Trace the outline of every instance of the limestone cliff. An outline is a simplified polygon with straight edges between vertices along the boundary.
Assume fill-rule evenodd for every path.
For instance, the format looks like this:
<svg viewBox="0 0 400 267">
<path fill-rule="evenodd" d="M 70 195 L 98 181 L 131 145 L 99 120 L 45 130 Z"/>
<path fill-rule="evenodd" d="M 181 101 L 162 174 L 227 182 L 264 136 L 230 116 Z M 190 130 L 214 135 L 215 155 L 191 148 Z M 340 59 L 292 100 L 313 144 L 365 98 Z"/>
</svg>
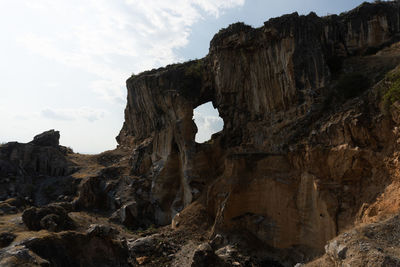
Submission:
<svg viewBox="0 0 400 267">
<path fill-rule="evenodd" d="M 400 266 L 400 93 L 400 5 L 396 2 L 365 3 L 350 12 L 321 18 L 312 13 L 303 17 L 295 13 L 270 20 L 257 30 L 238 22 L 220 31 L 211 41 L 209 54 L 205 58 L 146 72 L 130 77 L 127 82 L 128 96 L 124 125 L 118 137 L 119 148 L 94 155 L 79 154 L 59 144 L 60 132 L 51 130 L 38 135 L 29 143 L 12 142 L 0 145 L 0 266 L 294 266 L 297 262 L 309 266 Z M 211 100 L 224 120 L 224 130 L 213 135 L 210 141 L 200 144 L 195 142 L 196 127 L 192 119 L 194 108 Z"/>
<path fill-rule="evenodd" d="M 388 116 L 383 116 L 379 107 L 381 92 L 362 88 L 355 93 L 344 92 L 336 87 L 350 73 L 361 73 L 369 88 L 383 78 L 385 73 L 400 63 L 400 50 L 394 44 L 400 39 L 400 8 L 396 2 L 365 3 L 352 11 L 338 15 L 319 17 L 313 13 L 302 17 L 296 13 L 269 20 L 262 27 L 255 29 L 241 23 L 234 24 L 216 34 L 210 44 L 209 54 L 205 58 L 134 75 L 127 80 L 128 96 L 124 125 L 117 139 L 120 146 L 132 148 L 132 173 L 152 179 L 151 198 L 156 207 L 155 219 L 160 224 L 169 224 L 175 215 L 197 199 L 205 206 L 214 219 L 214 232 L 235 230 L 250 233 L 273 247 L 282 248 L 301 246 L 321 251 L 326 241 L 336 236 L 339 232 L 352 226 L 357 219 L 362 220 L 366 209 L 393 179 L 387 165 L 394 148 L 393 120 Z M 197 144 L 194 140 L 197 130 L 192 118 L 194 108 L 211 100 L 224 121 L 224 129 L 207 143 Z"/>
</svg>

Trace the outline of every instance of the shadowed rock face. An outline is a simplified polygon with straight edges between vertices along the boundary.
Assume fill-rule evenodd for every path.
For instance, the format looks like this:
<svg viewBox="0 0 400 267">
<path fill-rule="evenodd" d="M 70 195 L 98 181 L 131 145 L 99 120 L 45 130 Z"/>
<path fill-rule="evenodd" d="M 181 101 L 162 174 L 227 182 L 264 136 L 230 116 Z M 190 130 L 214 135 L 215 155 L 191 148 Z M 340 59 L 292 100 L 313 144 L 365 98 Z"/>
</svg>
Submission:
<svg viewBox="0 0 400 267">
<path fill-rule="evenodd" d="M 73 195 L 75 194 L 78 181 L 69 176 L 76 170 L 75 164 L 67 159 L 67 154 L 72 152 L 70 149 L 59 145 L 59 141 L 60 135 L 58 131 L 50 130 L 34 137 L 33 141 L 26 143 L 11 142 L 0 146 L 0 200 L 4 200 L 11 197 L 16 198 L 29 199 L 38 205 L 43 205 L 48 203 L 61 195 Z"/>
<path fill-rule="evenodd" d="M 213 231 L 247 231 L 273 247 L 288 248 L 299 245 L 321 252 L 326 241 L 354 222 L 362 204 L 370 202 L 388 183 L 388 172 L 384 162 L 393 149 L 393 120 L 383 117 L 378 106 L 379 94 L 365 94 L 354 100 L 338 101 L 332 106 L 328 100 L 340 75 L 361 70 L 369 63 L 371 67 L 370 84 L 377 83 L 381 74 L 399 64 L 399 52 L 396 48 L 383 70 L 378 63 L 386 54 L 371 55 L 398 41 L 400 33 L 400 7 L 394 2 L 372 4 L 366 3 L 347 13 L 320 18 L 313 13 L 302 17 L 296 13 L 269 20 L 263 27 L 255 29 L 240 22 L 220 31 L 211 41 L 209 54 L 202 59 L 145 72 L 127 79 L 128 97 L 124 125 L 117 139 L 120 146 L 132 148 L 132 174 L 152 178 L 151 196 L 156 208 L 155 217 L 158 224 L 167 224 L 181 210 L 200 197 L 215 220 Z M 224 129 L 206 144 L 197 144 L 194 140 L 197 130 L 192 118 L 194 108 L 211 100 L 224 121 Z M 371 186 L 377 183 L 382 186 Z"/>
<path fill-rule="evenodd" d="M 50 130 L 37 135 L 36 135 L 31 143 L 35 145 L 44 146 L 52 146 L 56 147 L 59 146 L 59 141 L 60 135 L 59 131 Z"/>
</svg>

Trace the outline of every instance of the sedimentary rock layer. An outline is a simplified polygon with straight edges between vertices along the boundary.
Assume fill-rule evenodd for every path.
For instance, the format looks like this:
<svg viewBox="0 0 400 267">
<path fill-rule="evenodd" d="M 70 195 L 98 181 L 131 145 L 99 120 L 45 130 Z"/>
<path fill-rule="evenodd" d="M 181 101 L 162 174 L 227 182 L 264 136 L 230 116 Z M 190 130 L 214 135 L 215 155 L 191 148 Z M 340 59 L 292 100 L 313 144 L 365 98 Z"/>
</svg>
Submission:
<svg viewBox="0 0 400 267">
<path fill-rule="evenodd" d="M 380 95 L 372 90 L 353 99 L 344 99 L 334 94 L 336 85 L 345 74 L 363 71 L 367 63 L 370 71 L 363 73 L 371 86 L 381 79 L 386 71 L 399 63 L 399 51 L 395 49 L 377 54 L 400 39 L 400 8 L 394 1 L 374 4 L 366 3 L 349 12 L 320 18 L 314 13 L 301 17 L 296 13 L 269 20 L 262 27 L 255 29 L 238 22 L 221 31 L 211 40 L 209 53 L 205 58 L 134 75 L 127 80 L 128 96 L 124 125 L 117 139 L 120 146 L 132 148 L 132 173 L 152 179 L 151 197 L 156 208 L 155 219 L 160 224 L 170 223 L 174 216 L 195 200 L 203 203 L 215 221 L 213 232 L 239 230 L 252 234 L 273 247 L 286 248 L 302 246 L 321 252 L 326 242 L 364 216 L 362 208 L 363 203 L 371 203 L 390 181 L 390 173 L 385 165 L 393 150 L 393 119 L 383 116 L 379 108 Z M 194 108 L 211 100 L 224 121 L 224 129 L 207 143 L 197 144 L 194 139 L 197 130 L 192 118 Z M 390 58 L 383 66 L 378 63 L 386 57 Z"/>
</svg>

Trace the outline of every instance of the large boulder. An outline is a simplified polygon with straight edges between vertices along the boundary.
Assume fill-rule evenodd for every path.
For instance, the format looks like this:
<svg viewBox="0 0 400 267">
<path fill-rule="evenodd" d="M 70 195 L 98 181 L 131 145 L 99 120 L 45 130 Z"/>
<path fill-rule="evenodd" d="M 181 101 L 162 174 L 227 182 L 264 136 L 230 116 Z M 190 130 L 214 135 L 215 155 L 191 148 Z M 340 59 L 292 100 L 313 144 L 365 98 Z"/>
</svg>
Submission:
<svg viewBox="0 0 400 267">
<path fill-rule="evenodd" d="M 2 232 L 4 233 L 0 233 L 0 248 L 2 248 L 8 246 L 16 237 L 16 235 L 12 233 L 6 232 Z"/>
<path fill-rule="evenodd" d="M 225 266 L 222 260 L 218 258 L 218 257 L 214 252 L 211 246 L 207 243 L 203 243 L 198 246 L 194 253 L 192 260 L 191 267 L 197 267 L 218 266 Z"/>
<path fill-rule="evenodd" d="M 109 226 L 110 225 L 96 224 L 91 224 L 86 232 L 86 233 L 91 236 L 95 236 L 99 237 L 112 239 L 116 237 L 119 233 L 119 231 L 113 227 Z"/>
<path fill-rule="evenodd" d="M 32 141 L 30 143 L 41 146 L 51 146 L 55 147 L 59 146 L 59 141 L 60 135 L 59 131 L 56 131 L 52 129 L 53 130 L 46 131 L 40 134 L 36 135 Z"/>
<path fill-rule="evenodd" d="M 22 216 L 22 220 L 29 230 L 40 231 L 38 230 L 46 229 L 46 230 L 58 232 L 58 231 L 74 229 L 75 225 L 72 219 L 68 216 L 67 212 L 63 207 L 56 205 L 50 205 L 48 206 L 39 208 L 33 207 L 27 209 L 23 212 Z"/>
</svg>

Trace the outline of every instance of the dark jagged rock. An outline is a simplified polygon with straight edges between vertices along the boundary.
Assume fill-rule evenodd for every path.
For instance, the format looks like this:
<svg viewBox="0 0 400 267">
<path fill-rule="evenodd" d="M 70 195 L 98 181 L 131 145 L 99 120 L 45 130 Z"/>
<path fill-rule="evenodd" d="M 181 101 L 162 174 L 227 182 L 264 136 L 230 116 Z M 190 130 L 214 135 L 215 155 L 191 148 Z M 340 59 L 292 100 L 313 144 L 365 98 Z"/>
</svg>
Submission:
<svg viewBox="0 0 400 267">
<path fill-rule="evenodd" d="M 23 222 L 29 230 L 40 231 L 38 230 L 45 229 L 54 232 L 58 232 L 58 231 L 74 229 L 75 225 L 72 219 L 68 215 L 65 209 L 57 205 L 49 205 L 49 206 L 38 208 L 32 207 L 27 209 L 23 212 L 22 217 Z"/>
<path fill-rule="evenodd" d="M 59 131 L 52 130 L 48 130 L 50 131 L 47 131 L 35 136 L 33 140 L 34 141 L 29 142 L 35 145 L 42 146 L 49 146 L 58 147 L 59 145 L 59 141 L 60 135 Z"/>
<path fill-rule="evenodd" d="M 95 236 L 112 239 L 116 237 L 119 233 L 119 231 L 112 227 L 107 225 L 104 225 L 92 224 L 87 231 L 87 234 L 91 236 Z"/>
<path fill-rule="evenodd" d="M 195 250 L 192 261 L 191 266 L 192 267 L 198 267 L 217 266 L 227 266 L 229 265 L 224 265 L 222 260 L 220 260 L 211 247 L 208 243 L 204 243 L 200 245 L 199 245 L 197 249 Z"/>
<path fill-rule="evenodd" d="M 0 248 L 2 248 L 8 246 L 16 237 L 16 235 L 12 233 L 2 232 L 4 233 L 0 233 Z"/>
<path fill-rule="evenodd" d="M 119 148 L 97 155 L 80 155 L 58 144 L 59 134 L 55 131 L 44 132 L 28 144 L 10 143 L 0 146 L 0 201 L 0 231 L 17 235 L 12 244 L 0 249 L 0 266 L 191 266 L 304 266 L 370 266 L 395 266 L 399 265 L 398 216 L 392 216 L 400 213 L 400 96 L 400 5 L 396 2 L 365 3 L 353 10 L 339 15 L 320 17 L 313 13 L 303 17 L 295 13 L 268 20 L 262 27 L 255 29 L 242 23 L 233 24 L 217 33 L 211 41 L 209 53 L 205 58 L 141 73 L 127 79 L 128 97 L 124 124 L 118 137 Z M 194 140 L 197 129 L 192 119 L 194 108 L 208 101 L 212 102 L 224 121 L 224 129 L 206 143 L 198 144 Z M 61 201 L 57 205 L 43 206 L 54 201 Z M 156 227 L 171 223 L 171 227 Z"/>
<path fill-rule="evenodd" d="M 51 266 L 122 266 L 132 266 L 129 262 L 129 253 L 122 243 L 118 241 L 102 235 L 85 234 L 74 232 L 64 232 L 59 235 L 49 236 L 41 238 L 37 238 L 24 242 L 24 245 L 42 258 L 47 260 Z"/>
<path fill-rule="evenodd" d="M 57 199 L 60 195 L 69 196 L 74 195 L 77 190 L 77 180 L 69 176 L 77 170 L 76 165 L 68 159 L 69 149 L 58 145 L 59 135 L 58 131 L 51 130 L 36 136 L 32 142 L 26 144 L 14 142 L 6 143 L 0 147 L 0 200 L 4 200 L 10 198 L 15 198 L 30 199 L 38 205 L 44 205 Z"/>
</svg>

